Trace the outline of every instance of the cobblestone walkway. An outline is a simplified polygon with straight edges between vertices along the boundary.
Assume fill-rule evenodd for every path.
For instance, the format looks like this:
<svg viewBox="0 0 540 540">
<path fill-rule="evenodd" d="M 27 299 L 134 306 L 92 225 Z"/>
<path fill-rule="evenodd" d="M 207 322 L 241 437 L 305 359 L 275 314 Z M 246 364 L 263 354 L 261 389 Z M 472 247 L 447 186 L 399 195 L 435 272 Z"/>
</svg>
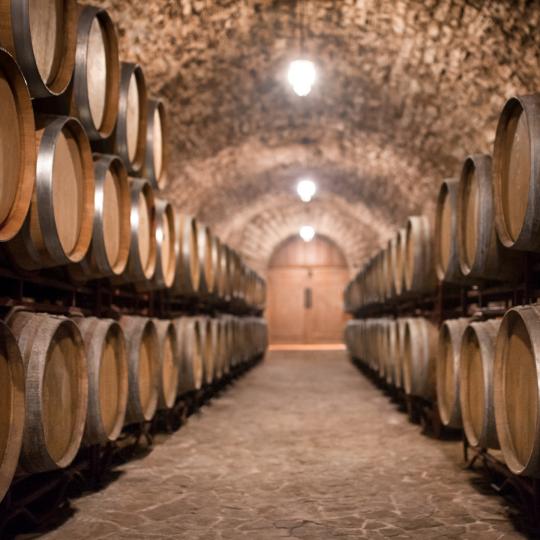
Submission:
<svg viewBox="0 0 540 540">
<path fill-rule="evenodd" d="M 74 516 L 44 537 L 52 539 L 152 539 L 173 538 L 190 540 L 303 538 L 307 539 L 446 538 L 478 539 L 521 538 L 509 520 L 503 498 L 491 494 L 480 474 L 461 471 L 460 443 L 435 441 L 421 435 L 419 427 L 409 423 L 403 414 L 347 361 L 343 352 L 277 352 L 189 421 L 188 425 L 156 447 L 150 454 L 121 468 L 121 476 L 102 491 L 73 500 Z"/>
</svg>

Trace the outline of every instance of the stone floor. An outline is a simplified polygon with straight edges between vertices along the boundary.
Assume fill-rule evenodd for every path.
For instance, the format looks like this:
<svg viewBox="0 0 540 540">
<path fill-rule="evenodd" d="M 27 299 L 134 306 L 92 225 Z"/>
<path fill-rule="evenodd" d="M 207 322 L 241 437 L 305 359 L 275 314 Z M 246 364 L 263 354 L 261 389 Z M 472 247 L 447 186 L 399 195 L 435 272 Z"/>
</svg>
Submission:
<svg viewBox="0 0 540 540">
<path fill-rule="evenodd" d="M 459 442 L 438 442 L 420 434 L 420 430 L 346 360 L 344 352 L 276 352 L 195 417 L 175 435 L 167 438 L 147 456 L 123 466 L 119 478 L 100 491 L 72 501 L 74 515 L 43 537 L 51 539 L 152 539 L 173 538 L 190 540 L 303 538 L 307 539 L 446 538 L 478 539 L 523 538 L 512 525 L 504 498 L 493 494 L 480 474 L 463 471 Z"/>
</svg>

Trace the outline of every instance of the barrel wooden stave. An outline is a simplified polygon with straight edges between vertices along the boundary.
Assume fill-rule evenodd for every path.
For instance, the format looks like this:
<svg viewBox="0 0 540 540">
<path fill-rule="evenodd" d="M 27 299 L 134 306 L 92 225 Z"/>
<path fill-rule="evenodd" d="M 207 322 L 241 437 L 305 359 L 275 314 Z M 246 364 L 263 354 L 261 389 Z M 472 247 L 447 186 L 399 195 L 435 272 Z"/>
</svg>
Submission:
<svg viewBox="0 0 540 540">
<path fill-rule="evenodd" d="M 174 283 L 172 289 L 175 293 L 190 296 L 196 294 L 199 289 L 199 282 L 200 274 L 198 244 L 198 225 L 196 219 L 186 214 L 181 213 L 177 211 L 175 214 L 175 235 L 176 241 L 175 245 L 176 271 Z"/>
<path fill-rule="evenodd" d="M 177 396 L 181 366 L 181 358 L 176 327 L 172 321 L 166 320 L 154 319 L 154 323 L 156 327 L 159 346 L 160 378 L 158 409 L 171 409 L 174 405 Z"/>
<path fill-rule="evenodd" d="M 181 394 L 199 390 L 203 384 L 204 373 L 200 324 L 198 318 L 186 317 L 181 317 L 175 320 L 181 357 L 181 369 L 178 392 Z"/>
<path fill-rule="evenodd" d="M 160 190 L 165 188 L 167 184 L 167 175 L 168 155 L 167 146 L 168 132 L 164 105 L 161 100 L 149 99 L 148 104 L 146 131 L 146 140 L 144 170 L 144 176 L 149 179 L 153 187 Z"/>
</svg>

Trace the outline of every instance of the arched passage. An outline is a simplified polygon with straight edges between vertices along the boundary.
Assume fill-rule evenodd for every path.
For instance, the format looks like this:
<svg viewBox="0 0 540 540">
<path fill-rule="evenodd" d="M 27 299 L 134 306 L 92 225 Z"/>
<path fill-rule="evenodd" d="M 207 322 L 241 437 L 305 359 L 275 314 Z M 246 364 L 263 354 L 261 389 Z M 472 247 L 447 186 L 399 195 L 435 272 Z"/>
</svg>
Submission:
<svg viewBox="0 0 540 540">
<path fill-rule="evenodd" d="M 310 242 L 305 242 L 296 235 L 288 238 L 277 246 L 270 258 L 268 272 L 268 289 L 267 312 L 271 344 L 341 343 L 345 317 L 342 309 L 341 294 L 349 277 L 347 261 L 342 251 L 332 239 L 319 234 Z"/>
</svg>

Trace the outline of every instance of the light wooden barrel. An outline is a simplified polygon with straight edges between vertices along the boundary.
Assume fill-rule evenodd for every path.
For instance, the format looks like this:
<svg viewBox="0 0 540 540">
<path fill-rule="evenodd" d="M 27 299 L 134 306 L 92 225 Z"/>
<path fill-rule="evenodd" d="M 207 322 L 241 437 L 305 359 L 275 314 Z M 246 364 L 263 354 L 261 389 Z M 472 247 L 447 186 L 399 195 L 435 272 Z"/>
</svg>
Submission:
<svg viewBox="0 0 540 540">
<path fill-rule="evenodd" d="M 385 330 L 385 349 L 386 359 L 385 378 L 387 383 L 391 385 L 397 386 L 398 378 L 399 349 L 398 334 L 398 325 L 397 321 L 389 319 L 387 322 Z"/>
<path fill-rule="evenodd" d="M 0 45 L 8 50 L 15 56 L 28 84 L 32 97 L 47 97 L 63 93 L 70 82 L 73 73 L 75 58 L 77 15 L 77 6 L 75 0 L 0 0 Z"/>
<path fill-rule="evenodd" d="M 7 51 L 0 49 L 0 101 L 2 109 L 2 120 L 0 124 L 0 241 L 10 240 L 17 234 L 23 225 L 29 208 L 34 186 L 36 159 L 35 132 L 34 117 L 30 97 L 26 83 L 15 61 Z"/>
<path fill-rule="evenodd" d="M 231 249 L 230 254 L 230 271 L 231 281 L 232 297 L 235 299 L 241 299 L 242 291 L 242 263 L 241 259 L 239 255 L 235 250 Z"/>
<path fill-rule="evenodd" d="M 151 280 L 155 274 L 157 259 L 155 202 L 152 188 L 146 180 L 140 179 L 130 179 L 130 244 L 128 262 L 124 273 L 119 277 L 118 282 L 141 282 L 145 280 Z"/>
<path fill-rule="evenodd" d="M 180 343 L 181 357 L 181 371 L 179 381 L 179 394 L 200 389 L 203 383 L 204 369 L 203 364 L 200 322 L 197 318 L 184 317 L 175 320 L 178 338 Z"/>
<path fill-rule="evenodd" d="M 206 384 L 210 384 L 213 382 L 215 369 L 215 359 L 212 338 L 211 318 L 204 316 L 198 317 L 200 334 L 201 348 L 200 347 L 203 364 L 203 382 Z"/>
<path fill-rule="evenodd" d="M 463 335 L 460 353 L 460 364 L 459 368 L 460 402 L 462 421 L 465 434 L 470 445 L 474 447 L 487 448 L 499 448 L 495 419 L 494 402 L 494 377 L 495 343 L 501 320 L 497 319 L 483 322 L 474 322 L 469 324 Z"/>
<path fill-rule="evenodd" d="M 227 316 L 223 316 L 221 319 L 223 339 L 223 374 L 226 375 L 230 372 L 232 365 L 232 359 L 234 343 L 233 328 L 233 324 L 231 318 Z"/>
<path fill-rule="evenodd" d="M 404 293 L 405 287 L 404 279 L 406 259 L 406 243 L 407 231 L 405 227 L 398 230 L 396 237 L 396 257 L 394 277 L 394 288 L 398 297 Z"/>
<path fill-rule="evenodd" d="M 85 426 L 88 401 L 88 375 L 85 350 L 80 331 L 73 321 L 64 317 L 20 311 L 16 311 L 8 318 L 8 324 L 18 343 L 25 366 L 26 380 L 25 419 L 20 464 L 23 470 L 30 473 L 41 472 L 67 467 L 73 460 L 80 446 Z"/>
<path fill-rule="evenodd" d="M 226 358 L 226 345 L 225 326 L 223 320 L 219 318 L 210 318 L 210 328 L 212 347 L 215 362 L 214 363 L 215 367 L 214 372 L 215 379 L 217 380 L 221 379 L 226 372 L 225 364 Z"/>
<path fill-rule="evenodd" d="M 540 171 L 538 157 L 540 153 L 540 94 L 523 96 L 510 98 L 506 103 L 499 118 L 494 146 L 493 165 L 493 181 L 495 208 L 495 220 L 498 236 L 504 246 L 522 250 L 540 252 L 540 194 L 537 188 L 540 181 Z"/>
<path fill-rule="evenodd" d="M 93 228 L 91 244 L 87 254 L 80 263 L 70 265 L 70 274 L 76 281 L 83 281 L 96 278 L 121 275 L 125 270 L 128 260 L 130 241 L 130 211 L 131 207 L 129 182 L 126 171 L 122 161 L 117 156 L 94 154 L 94 161 L 95 183 Z"/>
<path fill-rule="evenodd" d="M 446 426 L 456 428 L 462 428 L 460 401 L 459 378 L 460 355 L 462 338 L 470 319 L 460 318 L 445 321 L 440 328 L 437 354 L 436 373 L 438 409 L 442 423 Z"/>
<path fill-rule="evenodd" d="M 396 296 L 395 281 L 396 264 L 397 254 L 397 239 L 395 236 L 388 241 L 385 252 L 385 276 L 386 282 L 385 286 L 387 293 L 386 295 L 389 300 Z"/>
<path fill-rule="evenodd" d="M 25 416 L 25 371 L 22 357 L 17 343 L 13 335 L 5 323 L 1 322 L 0 327 L 0 503 L 10 485 L 18 464 L 21 449 Z"/>
<path fill-rule="evenodd" d="M 406 325 L 407 319 L 405 318 L 398 318 L 396 321 L 397 326 L 396 331 L 396 351 L 395 376 L 395 386 L 402 389 L 404 385 L 404 378 L 403 374 L 404 370 L 405 338 Z"/>
<path fill-rule="evenodd" d="M 487 155 L 470 155 L 464 162 L 461 174 L 458 195 L 458 251 L 461 270 L 464 276 L 476 279 L 511 280 L 519 279 L 520 273 L 519 260 L 517 254 L 512 254 L 502 246 L 497 237 L 495 226 L 494 203 L 492 190 L 491 157 Z"/>
<path fill-rule="evenodd" d="M 435 366 L 436 360 L 437 338 L 438 333 L 435 325 L 425 318 L 408 318 L 406 322 L 403 351 L 403 384 L 406 394 L 431 400 L 435 397 L 436 387 L 436 370 Z"/>
<path fill-rule="evenodd" d="M 430 292 L 436 288 L 436 280 L 433 251 L 433 238 L 429 221 L 428 216 L 412 216 L 408 218 L 406 233 L 406 257 L 404 267 L 405 289 L 410 293 L 423 293 Z"/>
<path fill-rule="evenodd" d="M 27 270 L 31 270 L 80 262 L 87 253 L 91 241 L 94 212 L 94 193 L 95 185 L 92 155 L 88 139 L 80 123 L 74 118 L 46 116 L 37 118 L 37 128 L 36 137 L 38 149 L 36 180 L 30 210 L 20 231 L 6 246 L 15 264 Z"/>
<path fill-rule="evenodd" d="M 465 279 L 460 268 L 457 243 L 457 209 L 459 182 L 457 179 L 446 179 L 441 184 L 437 200 L 436 213 L 435 238 L 435 262 L 437 277 L 440 281 L 455 283 L 459 284 L 465 282 Z"/>
<path fill-rule="evenodd" d="M 114 25 L 106 10 L 92 6 L 86 5 L 80 7 L 77 34 L 76 59 L 71 92 L 71 114 L 79 118 L 91 140 L 100 140 L 110 136 L 115 126 L 118 114 L 120 72 L 120 68 L 117 36 Z"/>
<path fill-rule="evenodd" d="M 217 282 L 216 278 L 217 274 L 217 247 L 211 230 L 208 226 L 199 224 L 197 240 L 200 272 L 199 273 L 199 293 L 205 295 L 212 295 L 216 290 Z"/>
<path fill-rule="evenodd" d="M 137 423 L 151 420 L 156 412 L 159 398 L 160 378 L 161 371 L 159 346 L 156 327 L 152 319 L 130 316 L 124 316 L 119 320 L 126 339 L 128 364 L 128 400 L 125 420 L 125 424 Z"/>
<path fill-rule="evenodd" d="M 231 259 L 229 247 L 225 243 L 219 242 L 218 247 L 218 266 L 219 270 L 218 275 L 218 287 L 217 285 L 218 296 L 222 299 L 226 300 L 230 299 L 232 287 L 231 287 L 230 264 Z"/>
<path fill-rule="evenodd" d="M 149 179 L 155 189 L 162 189 L 166 187 L 167 183 L 167 172 L 168 158 L 167 145 L 168 135 L 166 118 L 164 105 L 161 100 L 148 100 L 148 105 L 146 131 L 146 144 L 144 168 L 144 177 Z"/>
<path fill-rule="evenodd" d="M 130 174 L 138 175 L 142 170 L 145 158 L 147 114 L 147 99 L 145 78 L 141 67 L 136 64 L 122 62 L 120 76 L 120 91 L 118 115 L 114 139 L 114 152 L 122 158 Z"/>
<path fill-rule="evenodd" d="M 88 369 L 88 408 L 83 442 L 87 445 L 103 444 L 117 439 L 123 427 L 126 411 L 128 395 L 128 363 L 126 345 L 124 334 L 119 324 L 112 319 L 99 319 L 94 317 L 80 318 L 74 319 L 81 332 L 85 347 Z"/>
<path fill-rule="evenodd" d="M 176 266 L 176 271 L 174 283 L 172 288 L 175 293 L 186 295 L 192 295 L 197 293 L 199 289 L 200 271 L 200 267 L 198 245 L 198 225 L 196 219 L 186 214 L 175 212 L 175 234 L 176 242 L 175 246 Z"/>
<path fill-rule="evenodd" d="M 172 321 L 155 319 L 154 322 L 156 326 L 159 349 L 160 375 L 159 394 L 158 409 L 169 409 L 173 407 L 175 403 L 178 391 L 179 378 L 181 367 L 181 361 L 176 328 Z"/>
<path fill-rule="evenodd" d="M 540 385 L 539 381 L 540 365 L 540 307 L 535 305 L 512 308 L 504 316 L 497 336 L 494 375 L 494 397 L 496 428 L 502 452 L 507 465 L 513 473 L 540 478 Z"/>
</svg>

